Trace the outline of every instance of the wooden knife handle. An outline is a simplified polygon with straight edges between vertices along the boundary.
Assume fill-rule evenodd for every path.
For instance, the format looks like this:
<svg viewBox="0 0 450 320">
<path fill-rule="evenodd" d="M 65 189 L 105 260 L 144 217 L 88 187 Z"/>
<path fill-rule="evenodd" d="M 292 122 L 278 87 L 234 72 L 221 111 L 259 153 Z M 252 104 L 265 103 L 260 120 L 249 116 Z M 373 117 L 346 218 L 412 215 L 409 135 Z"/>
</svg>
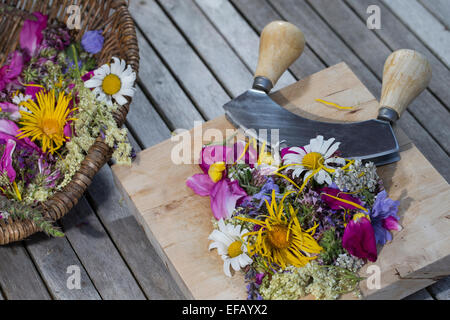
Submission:
<svg viewBox="0 0 450 320">
<path fill-rule="evenodd" d="M 300 56 L 304 49 L 305 41 L 302 31 L 293 24 L 283 21 L 273 21 L 263 29 L 260 40 L 259 56 L 258 63 L 255 73 L 255 79 L 254 88 L 261 89 L 267 92 L 274 86 L 280 77 L 296 59 Z M 266 80 L 270 80 L 270 83 Z"/>
<path fill-rule="evenodd" d="M 416 51 L 407 49 L 401 49 L 390 54 L 385 63 L 384 67 L 381 99 L 380 102 L 379 119 L 395 122 L 401 115 L 412 101 L 428 86 L 432 74 L 430 65 L 426 58 Z"/>
</svg>

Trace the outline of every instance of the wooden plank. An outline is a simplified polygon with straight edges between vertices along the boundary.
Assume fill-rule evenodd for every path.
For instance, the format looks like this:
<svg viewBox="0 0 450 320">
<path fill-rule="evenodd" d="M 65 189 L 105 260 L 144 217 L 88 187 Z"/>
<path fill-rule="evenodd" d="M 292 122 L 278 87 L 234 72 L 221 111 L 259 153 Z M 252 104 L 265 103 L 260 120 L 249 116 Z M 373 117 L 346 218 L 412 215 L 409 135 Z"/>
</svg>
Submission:
<svg viewBox="0 0 450 320">
<path fill-rule="evenodd" d="M 141 79 L 142 89 L 148 93 L 151 97 L 153 104 L 164 117 L 164 119 L 172 131 L 177 128 L 189 128 L 193 125 L 194 121 L 203 121 L 202 117 L 175 79 L 164 65 L 155 52 L 146 41 L 138 30 L 137 35 L 139 43 L 140 56 L 145 58 L 145 63 L 140 63 L 139 78 Z"/>
<path fill-rule="evenodd" d="M 208 236 L 212 229 L 209 198 L 196 196 L 185 184 L 185 179 L 201 170 L 195 165 L 174 165 L 171 161 L 171 149 L 180 142 L 167 141 L 141 152 L 131 168 L 122 166 L 112 166 L 118 185 L 152 242 L 173 273 L 181 277 L 180 286 L 184 285 L 195 298 L 224 299 L 245 298 L 245 287 L 242 274 L 238 273 L 230 279 L 222 274 L 222 261 L 218 255 L 208 252 Z M 404 229 L 394 235 L 394 240 L 382 248 L 376 263 L 381 269 L 381 289 L 373 293 L 362 285 L 362 290 L 368 297 L 400 299 L 434 282 L 436 278 L 448 273 L 450 232 L 447 207 L 450 196 L 450 187 L 404 135 L 399 135 L 402 159 L 398 163 L 378 168 L 391 198 L 401 200 L 400 215 Z M 310 114 L 312 118 L 324 120 L 334 118 L 339 121 L 352 121 L 370 119 L 377 113 L 378 102 L 345 64 L 339 64 L 299 82 L 272 95 L 273 99 L 290 110 Z M 360 100 L 359 109 L 345 112 L 321 106 L 314 100 L 318 98 L 329 97 L 344 105 Z M 234 127 L 222 117 L 203 124 L 203 130 L 214 128 L 223 131 Z M 161 186 L 158 179 L 163 175 L 169 182 Z M 194 135 L 201 136 L 202 132 L 198 128 L 193 130 Z M 196 159 L 198 153 L 194 151 L 192 157 Z M 363 276 L 366 269 L 361 270 Z"/>
<path fill-rule="evenodd" d="M 164 0 L 159 3 L 187 37 L 196 51 L 231 95 L 235 97 L 241 94 L 246 90 L 250 88 L 253 82 L 253 76 L 251 72 L 230 47 L 228 44 L 198 8 L 191 0 L 180 1 L 174 0 Z"/>
<path fill-rule="evenodd" d="M 114 185 L 112 174 L 109 166 L 104 166 L 96 175 L 88 191 L 89 196 L 102 223 L 107 231 L 114 240 L 114 242 L 140 286 L 148 298 L 153 300 L 158 299 L 184 299 L 184 296 L 181 292 L 161 259 L 158 255 L 146 236 L 141 226 L 139 225 Z"/>
<path fill-rule="evenodd" d="M 134 96 L 127 118 L 127 126 L 134 136 L 134 137 L 141 145 L 148 146 L 164 140 L 170 135 L 170 131 L 164 122 L 144 94 L 139 86 L 137 86 L 137 90 Z M 144 59 L 142 63 L 146 63 Z M 137 152 L 139 150 L 135 148 Z"/>
<path fill-rule="evenodd" d="M 320 56 L 323 61 L 328 65 L 335 64 L 343 60 L 350 65 L 351 68 L 372 93 L 380 94 L 381 90 L 381 83 L 378 78 L 374 76 L 354 53 L 345 44 L 323 20 L 304 1 L 283 0 L 271 3 L 275 8 L 283 19 L 294 22 L 302 29 L 306 36 L 313 51 Z M 429 134 L 425 132 L 415 118 L 407 111 L 402 116 L 398 124 L 414 142 L 421 151 L 448 181 L 450 181 L 449 157 Z M 233 0 L 233 3 L 250 19 L 254 18 L 253 14 L 258 8 L 262 8 L 264 1 L 244 0 Z M 272 7 L 272 11 L 267 11 L 266 15 L 275 19 L 281 18 Z M 270 5 L 264 8 L 269 9 Z"/>
<path fill-rule="evenodd" d="M 437 300 L 450 300 L 450 277 L 446 277 L 427 288 L 431 293 Z"/>
<path fill-rule="evenodd" d="M 373 33 L 367 27 L 347 5 L 341 1 L 335 1 L 331 3 L 325 0 L 307 1 L 345 42 L 372 71 L 380 80 L 382 77 L 383 69 L 386 59 L 392 51 Z M 426 90 L 414 100 L 408 108 L 410 112 L 442 147 L 448 153 L 450 153 L 450 119 L 450 112 L 428 91 Z"/>
<path fill-rule="evenodd" d="M 42 233 L 37 233 L 25 242 L 28 250 L 41 275 L 45 282 L 49 291 L 54 299 L 63 300 L 99 300 L 100 296 L 91 281 L 82 264 L 66 238 L 50 238 Z M 67 274 L 69 266 L 75 266 L 79 268 L 80 272 L 80 289 L 69 289 L 67 286 L 67 280 L 72 273 Z M 74 214 L 73 211 L 68 214 Z"/>
<path fill-rule="evenodd" d="M 203 0 L 196 0 L 196 4 L 198 5 L 209 20 L 226 40 L 243 61 L 249 70 L 253 72 L 256 68 L 258 60 L 259 46 L 259 35 L 249 25 L 230 3 L 228 0 L 217 0 L 213 1 Z M 297 81 L 289 72 L 285 72 L 274 87 L 273 92 L 291 84 Z"/>
<path fill-rule="evenodd" d="M 68 240 L 77 253 L 80 260 L 86 269 L 92 281 L 103 299 L 146 299 L 133 276 L 112 242 L 107 233 L 84 197 L 82 197 L 71 213 L 67 215 L 61 220 Z"/>
<path fill-rule="evenodd" d="M 447 67 L 450 67 L 450 34 L 447 28 L 423 7 L 420 3 L 415 0 L 403 0 L 389 1 L 383 0 L 384 4 L 392 10 L 412 32 L 418 36 L 427 47 L 445 63 Z"/>
<path fill-rule="evenodd" d="M 391 50 L 395 50 L 403 48 L 408 48 L 416 50 L 424 54 L 429 61 L 432 68 L 433 75 L 428 89 L 435 94 L 448 109 L 450 106 L 450 92 L 447 85 L 450 81 L 450 71 L 412 32 L 379 0 L 346 0 L 347 4 L 357 13 L 364 23 L 368 17 L 366 11 L 369 5 L 376 5 L 380 7 L 382 19 L 382 25 L 381 29 L 376 29 L 372 30 L 382 41 L 388 45 Z M 435 3 L 433 2 L 427 1 L 427 3 Z"/>
<path fill-rule="evenodd" d="M 409 297 L 403 298 L 406 300 L 434 300 L 432 296 L 430 294 L 426 289 L 423 289 L 413 294 L 408 296 Z"/>
<path fill-rule="evenodd" d="M 446 26 L 447 30 L 450 28 L 450 6 L 448 0 L 435 0 L 429 1 L 419 0 L 419 2 L 433 14 L 442 23 Z"/>
<path fill-rule="evenodd" d="M 33 263 L 23 245 L 21 241 L 0 247 L 0 286 L 7 300 L 49 300 L 51 297 L 47 289 Z"/>
<path fill-rule="evenodd" d="M 131 1 L 129 5 L 129 9 L 137 25 L 173 73 L 204 117 L 208 119 L 215 118 L 223 113 L 222 105 L 229 101 L 229 96 L 217 81 L 214 76 L 193 49 L 176 28 L 159 6 L 153 1 Z M 147 56 L 140 55 L 142 60 L 147 61 Z"/>
</svg>

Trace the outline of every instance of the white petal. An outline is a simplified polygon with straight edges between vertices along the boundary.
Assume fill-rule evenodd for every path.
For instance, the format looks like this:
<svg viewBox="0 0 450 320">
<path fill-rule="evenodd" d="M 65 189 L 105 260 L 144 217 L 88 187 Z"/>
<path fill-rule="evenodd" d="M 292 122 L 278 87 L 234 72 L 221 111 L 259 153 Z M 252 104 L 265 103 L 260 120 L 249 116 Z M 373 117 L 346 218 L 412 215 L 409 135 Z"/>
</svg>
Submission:
<svg viewBox="0 0 450 320">
<path fill-rule="evenodd" d="M 287 164 L 291 164 L 295 163 L 300 165 L 303 159 L 303 155 L 295 154 L 286 154 L 283 159 Z"/>
<path fill-rule="evenodd" d="M 327 185 L 331 185 L 332 183 L 332 181 L 331 176 L 327 173 L 325 173 L 325 182 Z"/>
<path fill-rule="evenodd" d="M 336 152 L 336 149 L 337 151 L 340 145 L 340 142 L 338 142 L 332 145 L 324 156 L 325 159 L 327 159 Z"/>
<path fill-rule="evenodd" d="M 236 271 L 239 271 L 240 270 L 240 266 L 239 257 L 236 257 L 231 259 L 231 264 L 232 268 Z"/>
<path fill-rule="evenodd" d="M 305 152 L 308 153 L 312 152 L 311 149 L 311 145 L 306 145 L 305 147 L 304 145 Z"/>
<path fill-rule="evenodd" d="M 323 144 L 323 136 L 320 135 L 310 141 L 311 149 L 312 152 L 320 152 L 321 149 Z"/>
<path fill-rule="evenodd" d="M 230 270 L 230 266 L 231 262 L 228 258 L 227 260 L 224 260 L 224 264 L 223 269 L 226 276 L 230 277 L 232 276 Z"/>
<path fill-rule="evenodd" d="M 320 153 L 323 155 L 327 153 L 328 149 L 335 140 L 335 138 L 331 138 L 327 140 L 323 143 L 321 150 L 320 149 Z"/>
<path fill-rule="evenodd" d="M 292 173 L 295 178 L 301 175 L 303 172 L 303 171 L 307 170 L 303 167 L 299 167 L 301 166 L 297 167 L 296 168 L 293 172 L 294 173 Z"/>
<path fill-rule="evenodd" d="M 126 98 L 123 96 L 119 94 L 114 94 L 113 97 L 115 100 L 119 105 L 123 105 L 127 103 L 128 102 Z"/>
<path fill-rule="evenodd" d="M 102 81 L 97 79 L 92 78 L 90 79 L 85 82 L 84 81 L 84 86 L 87 88 L 93 88 L 98 87 L 102 85 Z"/>
<path fill-rule="evenodd" d="M 324 161 L 324 164 L 334 163 L 340 165 L 345 165 L 346 163 L 345 159 L 344 158 L 336 157 L 332 157 L 328 158 L 328 159 Z"/>
<path fill-rule="evenodd" d="M 323 184 L 325 179 L 325 172 L 324 170 L 320 170 L 314 177 L 314 178 L 319 184 Z"/>
<path fill-rule="evenodd" d="M 296 153 L 301 155 L 305 155 L 306 154 L 304 150 L 302 148 L 296 147 L 292 147 L 288 149 L 288 150 Z"/>
<path fill-rule="evenodd" d="M 111 64 L 111 73 L 116 75 L 120 75 L 121 73 L 121 68 L 120 61 L 117 57 L 113 57 L 111 58 L 115 61 L 112 63 Z"/>
</svg>

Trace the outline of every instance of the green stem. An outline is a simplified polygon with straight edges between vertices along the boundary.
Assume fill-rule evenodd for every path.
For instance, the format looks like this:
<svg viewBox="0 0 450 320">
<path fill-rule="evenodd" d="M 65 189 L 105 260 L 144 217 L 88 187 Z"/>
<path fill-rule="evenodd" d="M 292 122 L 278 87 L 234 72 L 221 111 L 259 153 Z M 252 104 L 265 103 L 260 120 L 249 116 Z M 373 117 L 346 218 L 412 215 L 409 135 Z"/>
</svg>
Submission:
<svg viewBox="0 0 450 320">
<path fill-rule="evenodd" d="M 73 43 L 72 45 L 71 45 L 74 58 L 75 65 L 77 72 L 78 78 L 82 79 L 81 78 L 81 74 L 79 68 L 77 54 L 76 49 Z"/>
</svg>

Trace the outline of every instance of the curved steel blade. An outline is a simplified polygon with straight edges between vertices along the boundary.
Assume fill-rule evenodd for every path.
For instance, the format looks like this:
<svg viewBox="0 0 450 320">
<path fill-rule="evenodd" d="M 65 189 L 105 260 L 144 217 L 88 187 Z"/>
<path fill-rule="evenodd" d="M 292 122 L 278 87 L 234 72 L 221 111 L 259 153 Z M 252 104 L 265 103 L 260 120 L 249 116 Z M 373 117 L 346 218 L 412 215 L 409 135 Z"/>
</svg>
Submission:
<svg viewBox="0 0 450 320">
<path fill-rule="evenodd" d="M 266 93 L 251 89 L 223 106 L 228 119 L 236 126 L 245 130 L 252 129 L 257 132 L 261 129 L 267 129 L 268 133 L 264 140 L 270 145 L 272 141 L 271 129 L 279 129 L 279 140 L 284 142 L 289 146 L 303 146 L 309 144 L 311 138 L 321 135 L 326 139 L 333 137 L 342 144 L 339 149 L 344 157 L 356 159 L 380 159 L 384 164 L 397 161 L 399 148 L 398 144 L 391 126 L 388 122 L 375 119 L 361 122 L 341 123 L 329 123 L 306 119 L 294 114 L 278 105 Z M 261 139 L 260 135 L 254 138 Z"/>
</svg>

